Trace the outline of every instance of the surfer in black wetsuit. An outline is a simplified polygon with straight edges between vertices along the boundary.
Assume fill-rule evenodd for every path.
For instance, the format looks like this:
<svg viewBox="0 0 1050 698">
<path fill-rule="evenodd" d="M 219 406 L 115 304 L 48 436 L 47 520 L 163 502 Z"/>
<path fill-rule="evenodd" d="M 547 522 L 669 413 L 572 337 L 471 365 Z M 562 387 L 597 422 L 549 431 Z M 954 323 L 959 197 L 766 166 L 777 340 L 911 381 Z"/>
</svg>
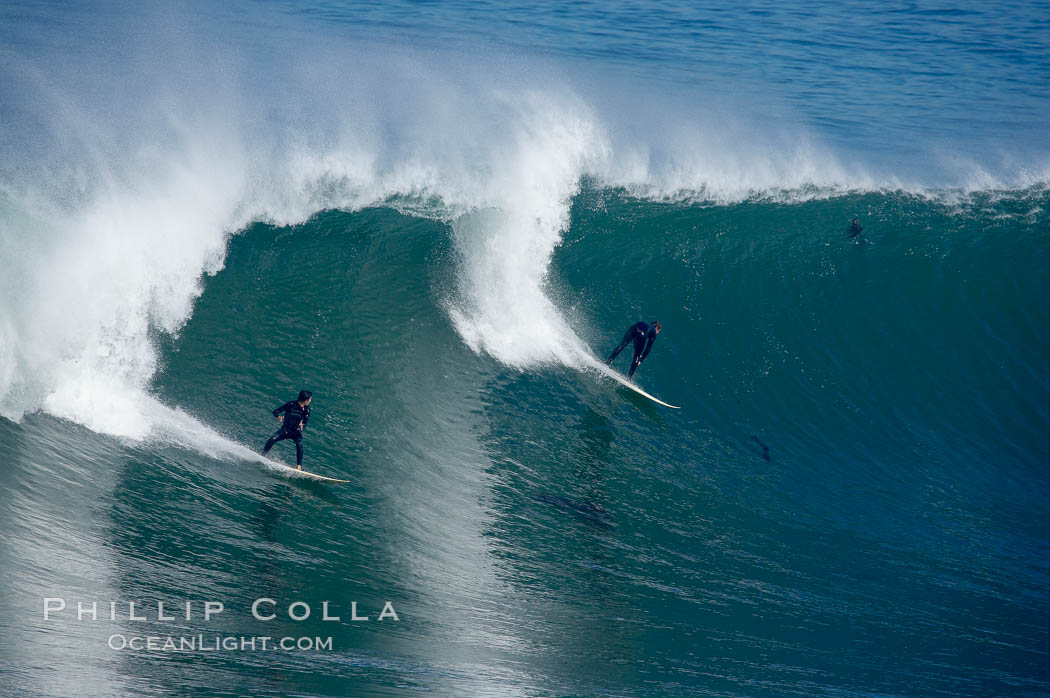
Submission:
<svg viewBox="0 0 1050 698">
<path fill-rule="evenodd" d="M 634 353 L 630 369 L 627 378 L 632 378 L 635 371 L 643 360 L 647 357 L 656 338 L 662 327 L 660 321 L 655 321 L 651 324 L 644 322 L 639 322 L 631 326 L 626 332 L 620 345 L 614 350 L 605 363 L 609 365 L 633 339 L 634 345 Z"/>
<path fill-rule="evenodd" d="M 296 401 L 290 401 L 273 410 L 273 415 L 282 425 L 270 438 L 266 443 L 262 451 L 263 455 L 267 454 L 274 444 L 281 440 L 290 439 L 294 440 L 296 447 L 297 468 L 301 470 L 303 455 L 303 430 L 308 422 L 310 415 L 309 405 L 312 400 L 312 392 L 307 390 L 301 390 Z"/>
<path fill-rule="evenodd" d="M 863 231 L 863 228 L 859 222 L 858 218 L 854 217 L 852 221 L 848 232 L 849 238 L 854 239 L 861 235 Z"/>
</svg>

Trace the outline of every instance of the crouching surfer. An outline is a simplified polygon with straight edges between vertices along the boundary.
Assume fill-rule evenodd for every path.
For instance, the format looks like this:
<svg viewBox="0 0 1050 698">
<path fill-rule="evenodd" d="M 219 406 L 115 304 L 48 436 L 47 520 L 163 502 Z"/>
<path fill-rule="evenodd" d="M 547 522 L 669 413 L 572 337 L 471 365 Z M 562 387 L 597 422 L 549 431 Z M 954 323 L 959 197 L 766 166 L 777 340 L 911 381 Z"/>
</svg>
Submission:
<svg viewBox="0 0 1050 698">
<path fill-rule="evenodd" d="M 651 324 L 644 322 L 639 322 L 631 326 L 625 334 L 621 343 L 608 358 L 605 363 L 609 365 L 633 339 L 634 345 L 634 353 L 627 378 L 632 378 L 637 368 L 648 355 L 656 338 L 662 327 L 660 321 L 655 321 Z"/>
</svg>

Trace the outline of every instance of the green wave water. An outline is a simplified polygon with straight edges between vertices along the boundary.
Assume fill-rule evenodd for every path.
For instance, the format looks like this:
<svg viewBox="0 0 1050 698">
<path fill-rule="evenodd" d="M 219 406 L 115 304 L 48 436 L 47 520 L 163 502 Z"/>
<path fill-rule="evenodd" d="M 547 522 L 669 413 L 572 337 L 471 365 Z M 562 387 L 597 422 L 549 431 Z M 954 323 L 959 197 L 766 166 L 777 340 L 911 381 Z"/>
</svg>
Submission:
<svg viewBox="0 0 1050 698">
<path fill-rule="evenodd" d="M 837 692 L 852 694 L 995 694 L 1045 691 L 1047 458 L 1047 224 L 1050 200 L 1041 190 L 940 200 L 893 193 L 856 194 L 792 203 L 758 200 L 729 205 L 643 201 L 615 189 L 587 186 L 573 201 L 569 225 L 552 261 L 544 289 L 582 342 L 602 355 L 637 318 L 659 317 L 665 328 L 638 374 L 643 386 L 683 408 L 673 413 L 578 369 L 544 360 L 516 367 L 468 347 L 450 319 L 463 271 L 448 224 L 382 207 L 322 213 L 297 226 L 253 225 L 230 240 L 223 269 L 208 280 L 179 338 L 164 340 L 151 395 L 209 427 L 209 438 L 167 423 L 176 437 L 125 441 L 41 414 L 3 423 L 5 570 L 7 616 L 5 690 L 22 694 L 67 694 L 85 680 L 95 693 L 385 694 L 389 693 L 687 695 L 700 691 L 738 695 Z M 50 595 L 128 600 L 222 599 L 231 611 L 216 619 L 179 621 L 178 632 L 332 636 L 334 652 L 112 653 L 104 643 L 113 632 L 173 632 L 168 623 L 25 618 Z M 273 427 L 267 411 L 302 387 L 316 392 L 306 447 L 308 469 L 353 481 L 338 488 L 291 481 L 234 452 L 233 443 L 257 449 Z M 260 624 L 245 611 L 259 597 L 312 603 L 311 619 Z M 373 621 L 330 623 L 318 618 L 323 599 L 344 609 L 354 600 Z M 844 223 L 856 213 L 865 227 L 863 243 L 848 240 Z M 374 620 L 386 600 L 400 613 L 398 622 Z M 31 667 L 55 664 L 53 685 Z"/>
</svg>

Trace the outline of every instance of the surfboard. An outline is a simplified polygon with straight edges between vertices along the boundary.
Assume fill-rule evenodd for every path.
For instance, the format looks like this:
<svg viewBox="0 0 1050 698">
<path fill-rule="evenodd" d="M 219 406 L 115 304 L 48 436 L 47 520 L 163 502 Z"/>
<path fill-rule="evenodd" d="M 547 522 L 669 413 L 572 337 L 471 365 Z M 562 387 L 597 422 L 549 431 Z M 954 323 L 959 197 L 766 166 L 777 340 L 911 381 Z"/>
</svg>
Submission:
<svg viewBox="0 0 1050 698">
<path fill-rule="evenodd" d="M 600 363 L 598 367 L 601 374 L 606 376 L 617 382 L 621 385 L 663 406 L 674 409 L 680 409 L 680 407 L 672 405 L 661 400 L 643 390 L 638 386 L 617 372 L 608 367 Z"/>
<path fill-rule="evenodd" d="M 299 470 L 290 466 L 280 463 L 273 463 L 283 470 L 288 471 L 290 476 L 295 477 L 303 477 L 303 478 L 317 481 L 335 483 L 346 483 L 351 482 L 348 480 L 332 478 L 320 475 L 303 470 Z"/>
</svg>

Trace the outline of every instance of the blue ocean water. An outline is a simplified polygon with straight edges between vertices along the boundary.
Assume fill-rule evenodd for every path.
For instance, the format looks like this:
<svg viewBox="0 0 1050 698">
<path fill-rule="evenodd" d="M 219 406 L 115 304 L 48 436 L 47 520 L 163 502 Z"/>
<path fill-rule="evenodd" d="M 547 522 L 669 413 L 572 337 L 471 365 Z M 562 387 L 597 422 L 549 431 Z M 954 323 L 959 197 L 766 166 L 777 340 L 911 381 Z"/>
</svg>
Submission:
<svg viewBox="0 0 1050 698">
<path fill-rule="evenodd" d="M 467 52 L 480 43 L 526 54 L 564 57 L 574 62 L 592 61 L 630 79 L 659 81 L 666 92 L 693 93 L 694 99 L 738 95 L 752 110 L 813 128 L 841 148 L 916 148 L 933 141 L 960 156 L 972 155 L 975 147 L 1012 149 L 1020 141 L 1039 146 L 1045 156 L 1047 86 L 1050 74 L 1047 58 L 1050 6 L 1043 2 L 963 3 L 754 2 L 735 6 L 706 2 L 584 2 L 552 6 L 547 3 L 381 3 L 303 5 L 277 3 L 285 13 L 307 17 L 348 34 L 382 36 L 389 40 L 407 36 L 431 46 L 452 46 Z"/>
<path fill-rule="evenodd" d="M 1050 119 L 1050 4 L 947 5 L 924 3 L 345 3 L 113 4 L 10 2 L 0 7 L 0 472 L 0 692 L 4 695 L 460 695 L 475 696 L 1044 695 L 1050 692 L 1050 441 Z M 330 486 L 300 479 L 256 454 L 276 425 L 268 412 L 304 387 L 316 394 L 305 439 L 306 469 L 351 482 Z M 682 410 L 667 410 L 599 376 L 598 363 L 637 319 L 664 323 L 638 383 Z M 259 638 L 293 638 L 293 647 L 261 647 Z M 270 454 L 293 463 L 288 441 Z"/>
</svg>

